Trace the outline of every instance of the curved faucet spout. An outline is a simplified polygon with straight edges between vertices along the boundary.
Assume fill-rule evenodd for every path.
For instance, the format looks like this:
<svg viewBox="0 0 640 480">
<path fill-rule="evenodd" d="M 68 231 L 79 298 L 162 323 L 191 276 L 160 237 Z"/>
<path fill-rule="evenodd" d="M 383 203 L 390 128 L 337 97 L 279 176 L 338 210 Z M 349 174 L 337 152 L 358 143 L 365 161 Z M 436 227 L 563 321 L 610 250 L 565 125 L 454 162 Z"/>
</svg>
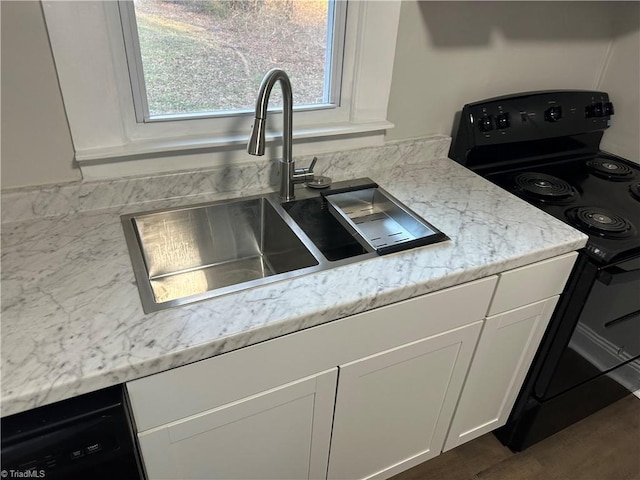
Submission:
<svg viewBox="0 0 640 480">
<path fill-rule="evenodd" d="M 255 119 L 252 128 L 251 136 L 247 148 L 249 154 L 256 155 L 264 155 L 265 147 L 265 135 L 268 104 L 273 86 L 280 81 L 283 99 L 283 154 L 284 160 L 288 163 L 292 162 L 292 93 L 291 84 L 288 76 L 284 70 L 276 68 L 269 71 L 262 80 L 256 102 L 255 113 Z"/>
<path fill-rule="evenodd" d="M 265 152 L 265 135 L 268 104 L 272 89 L 276 83 L 280 82 L 283 99 L 283 157 L 280 161 L 280 197 L 285 201 L 294 200 L 294 184 L 308 181 L 313 179 L 312 169 L 295 169 L 292 153 L 292 90 L 289 78 L 284 70 L 276 68 L 267 72 L 261 83 L 256 102 L 255 117 L 250 138 L 247 147 L 248 154 L 262 156 Z"/>
</svg>

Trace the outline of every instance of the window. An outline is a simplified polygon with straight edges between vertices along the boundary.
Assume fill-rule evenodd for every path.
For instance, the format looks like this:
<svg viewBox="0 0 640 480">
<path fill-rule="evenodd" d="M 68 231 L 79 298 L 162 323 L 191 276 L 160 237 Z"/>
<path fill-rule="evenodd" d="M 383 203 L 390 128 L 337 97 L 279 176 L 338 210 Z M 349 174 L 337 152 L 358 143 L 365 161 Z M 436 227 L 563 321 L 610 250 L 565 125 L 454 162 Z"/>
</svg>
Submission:
<svg viewBox="0 0 640 480">
<path fill-rule="evenodd" d="M 340 72 L 342 61 L 346 3 L 332 0 L 247 0 L 239 1 L 217 0 L 183 1 L 153 0 L 136 0 L 119 4 L 124 26 L 130 26 L 125 37 L 125 42 L 139 121 L 152 121 L 234 114 L 252 110 L 257 83 L 268 70 L 277 67 L 286 70 L 295 88 L 294 105 L 299 108 L 332 107 L 339 98 Z M 275 97 L 270 106 L 279 105 Z"/>
<path fill-rule="evenodd" d="M 225 104 L 211 101 L 220 91 L 204 102 L 174 109 L 161 106 L 152 90 L 167 84 L 164 79 L 154 85 L 150 66 L 145 65 L 145 43 L 154 39 L 137 34 L 138 28 L 145 29 L 143 21 L 136 22 L 135 9 L 145 2 L 164 2 L 160 0 L 112 1 L 52 1 L 42 1 L 51 44 L 78 162 L 85 179 L 92 179 L 208 167 L 224 162 L 249 160 L 245 148 L 252 119 L 252 110 L 266 63 L 248 75 L 256 84 L 251 91 L 242 93 L 244 100 L 235 99 Z M 294 114 L 294 155 L 313 154 L 382 143 L 385 129 L 392 127 L 386 118 L 400 5 L 397 1 L 325 1 L 327 16 L 322 35 L 316 34 L 317 39 L 331 55 L 324 54 L 322 73 L 314 81 L 320 83 L 305 94 L 297 84 L 297 77 L 291 72 L 294 99 L 301 98 Z M 281 115 L 276 110 L 269 115 L 267 141 L 279 139 Z M 230 44 L 227 53 L 240 59 L 240 69 L 245 67 L 240 54 L 249 62 L 247 55 L 238 46 Z M 277 4 L 276 0 L 244 0 L 249 4 Z M 274 158 L 279 156 L 279 141 L 266 153 Z M 182 8 L 185 1 L 163 0 L 167 4 Z M 180 81 L 186 84 L 198 83 L 188 74 Z M 273 60 L 274 65 L 289 60 L 284 56 Z M 227 75 L 229 81 L 236 83 L 232 75 Z"/>
</svg>

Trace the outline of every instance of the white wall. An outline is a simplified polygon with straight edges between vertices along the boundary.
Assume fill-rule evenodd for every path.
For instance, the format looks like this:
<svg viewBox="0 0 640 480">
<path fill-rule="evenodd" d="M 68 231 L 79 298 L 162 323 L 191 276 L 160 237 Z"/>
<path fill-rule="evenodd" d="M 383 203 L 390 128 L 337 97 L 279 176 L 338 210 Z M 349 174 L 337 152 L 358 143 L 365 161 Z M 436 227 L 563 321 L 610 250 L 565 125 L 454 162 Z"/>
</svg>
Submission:
<svg viewBox="0 0 640 480">
<path fill-rule="evenodd" d="M 451 134 L 454 115 L 464 104 L 500 95 L 536 90 L 555 89 L 595 89 L 605 66 L 613 33 L 613 10 L 609 2 L 428 2 L 405 1 L 402 6 L 389 110 L 390 120 L 397 126 L 386 134 L 389 140 L 415 137 L 430 133 Z M 620 50 L 620 57 L 633 53 Z"/>
<path fill-rule="evenodd" d="M 43 18 L 40 2 L 32 1 L 1 1 L 1 107 L 1 184 L 1 188 L 73 181 L 81 178 L 79 170 L 73 167 L 74 152 Z"/>
<path fill-rule="evenodd" d="M 612 120 L 612 127 L 606 131 L 601 144 L 602 149 L 616 154 L 640 164 L 640 31 L 639 27 L 640 17 L 640 2 L 627 2 L 617 6 L 614 18 L 614 31 L 616 35 L 612 42 L 609 58 L 600 83 L 599 88 L 608 92 L 613 100 L 616 113 Z"/>
</svg>

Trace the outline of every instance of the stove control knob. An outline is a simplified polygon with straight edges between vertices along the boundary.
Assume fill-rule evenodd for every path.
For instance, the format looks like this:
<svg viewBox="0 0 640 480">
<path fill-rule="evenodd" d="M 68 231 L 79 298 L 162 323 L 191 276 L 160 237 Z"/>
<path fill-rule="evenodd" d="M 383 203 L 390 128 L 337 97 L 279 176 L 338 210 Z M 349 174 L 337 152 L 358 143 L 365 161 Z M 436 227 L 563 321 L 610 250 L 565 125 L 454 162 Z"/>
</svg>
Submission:
<svg viewBox="0 0 640 480">
<path fill-rule="evenodd" d="M 485 115 L 480 118 L 478 123 L 480 131 L 485 132 L 491 131 L 494 128 L 492 116 L 488 115 Z"/>
<path fill-rule="evenodd" d="M 509 114 L 507 113 L 503 113 L 496 116 L 496 124 L 498 129 L 505 129 L 509 127 L 510 127 Z"/>
<path fill-rule="evenodd" d="M 585 118 L 591 118 L 595 116 L 594 107 L 593 105 L 589 105 L 585 107 Z"/>
<path fill-rule="evenodd" d="M 593 111 L 593 116 L 598 117 L 602 117 L 604 114 L 604 105 L 601 101 L 592 105 Z"/>
<path fill-rule="evenodd" d="M 614 110 L 613 104 L 611 102 L 607 102 L 605 103 L 604 104 L 604 115 L 607 116 L 613 115 L 615 113 Z"/>
<path fill-rule="evenodd" d="M 559 106 L 552 106 L 545 111 L 545 120 L 549 122 L 556 122 L 562 118 L 562 108 Z"/>
</svg>

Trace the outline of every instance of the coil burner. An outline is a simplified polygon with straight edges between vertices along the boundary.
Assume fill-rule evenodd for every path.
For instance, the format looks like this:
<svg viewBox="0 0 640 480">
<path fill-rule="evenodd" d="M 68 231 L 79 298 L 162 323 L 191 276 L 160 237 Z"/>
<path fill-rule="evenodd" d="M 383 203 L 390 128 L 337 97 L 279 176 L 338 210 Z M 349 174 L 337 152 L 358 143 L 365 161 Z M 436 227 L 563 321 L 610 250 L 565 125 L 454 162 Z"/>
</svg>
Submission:
<svg viewBox="0 0 640 480">
<path fill-rule="evenodd" d="M 572 224 L 586 233 L 598 235 L 605 238 L 622 238 L 632 236 L 635 230 L 632 224 L 627 219 L 608 210 L 596 207 L 579 207 L 568 210 L 566 214 Z"/>
<path fill-rule="evenodd" d="M 600 158 L 596 158 L 587 162 L 588 169 L 594 174 L 602 178 L 615 181 L 624 181 L 632 178 L 636 175 L 630 167 L 614 160 Z"/>
<path fill-rule="evenodd" d="M 632 197 L 639 201 L 640 201 L 640 182 L 636 182 L 629 187 L 629 190 Z"/>
<path fill-rule="evenodd" d="M 518 175 L 515 179 L 515 188 L 524 195 L 544 203 L 557 204 L 565 204 L 569 203 L 577 196 L 577 192 L 570 184 L 563 180 L 551 175 L 535 172 L 526 172 Z"/>
</svg>

